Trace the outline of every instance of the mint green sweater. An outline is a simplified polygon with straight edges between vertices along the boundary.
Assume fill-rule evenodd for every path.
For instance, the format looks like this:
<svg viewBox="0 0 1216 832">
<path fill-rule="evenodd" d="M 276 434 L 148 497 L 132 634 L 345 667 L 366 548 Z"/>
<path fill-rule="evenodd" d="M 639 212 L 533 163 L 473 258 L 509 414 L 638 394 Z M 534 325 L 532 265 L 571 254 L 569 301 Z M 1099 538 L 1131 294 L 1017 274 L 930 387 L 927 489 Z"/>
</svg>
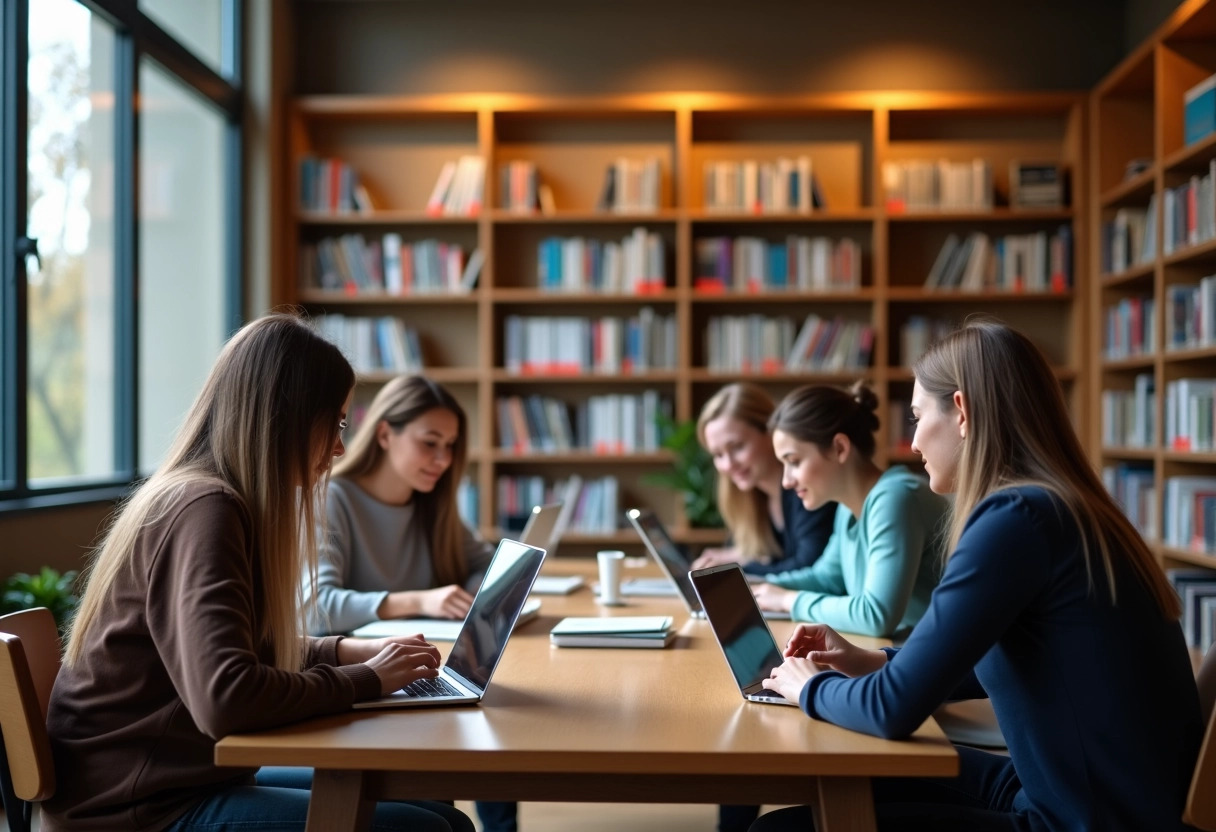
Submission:
<svg viewBox="0 0 1216 832">
<path fill-rule="evenodd" d="M 838 630 L 883 638 L 906 632 L 923 616 L 940 575 L 946 500 L 931 491 L 927 482 L 902 466 L 895 466 L 883 473 L 864 501 L 859 519 L 843 504 L 837 508 L 833 533 L 821 557 L 811 567 L 767 575 L 766 580 L 783 588 L 799 590 L 791 612 L 794 620 L 824 623 Z"/>
</svg>

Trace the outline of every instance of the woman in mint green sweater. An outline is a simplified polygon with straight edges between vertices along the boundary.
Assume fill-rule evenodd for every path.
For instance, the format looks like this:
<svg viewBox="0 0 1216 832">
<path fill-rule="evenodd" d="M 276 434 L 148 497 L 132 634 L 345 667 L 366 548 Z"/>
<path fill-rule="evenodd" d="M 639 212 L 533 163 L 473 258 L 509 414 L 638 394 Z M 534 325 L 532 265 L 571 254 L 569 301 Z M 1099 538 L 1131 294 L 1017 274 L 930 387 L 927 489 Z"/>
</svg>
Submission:
<svg viewBox="0 0 1216 832">
<path fill-rule="evenodd" d="M 930 490 L 928 482 L 899 465 L 882 472 L 874 463 L 877 397 L 860 381 L 849 391 L 827 386 L 803 386 L 785 397 L 769 421 L 775 452 L 783 464 L 783 486 L 794 490 L 809 511 L 834 500 L 838 505 L 832 535 L 820 559 L 807 568 L 765 575 L 766 582 L 754 588 L 759 605 L 766 610 L 789 611 L 795 620 L 821 622 L 841 631 L 881 637 L 905 635 L 924 613 L 940 573 L 943 520 L 948 503 Z"/>
</svg>

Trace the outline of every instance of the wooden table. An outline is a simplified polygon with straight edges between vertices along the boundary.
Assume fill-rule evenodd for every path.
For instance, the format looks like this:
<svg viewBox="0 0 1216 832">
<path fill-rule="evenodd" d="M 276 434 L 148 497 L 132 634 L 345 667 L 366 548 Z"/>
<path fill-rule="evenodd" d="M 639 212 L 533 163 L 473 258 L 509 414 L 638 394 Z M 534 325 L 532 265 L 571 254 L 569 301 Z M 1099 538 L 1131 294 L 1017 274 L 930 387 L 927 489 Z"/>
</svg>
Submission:
<svg viewBox="0 0 1216 832">
<path fill-rule="evenodd" d="M 677 599 L 634 599 L 625 607 L 600 608 L 586 586 L 566 597 L 544 596 L 540 617 L 518 628 L 480 706 L 354 712 L 261 732 L 226 737 L 216 745 L 216 764 L 223 766 L 310 766 L 316 769 L 307 830 L 367 830 L 374 801 L 381 798 L 690 803 L 810 803 L 818 806 L 820 832 L 867 832 L 874 829 L 870 776 L 951 776 L 957 774 L 958 755 L 931 719 L 910 740 L 895 742 L 862 735 L 807 718 L 799 709 L 743 701 L 706 622 L 690 619 Z M 664 650 L 551 648 L 547 633 L 564 615 L 672 615 L 677 619 L 679 638 Z M 557 560 L 546 565 L 546 574 L 590 573 L 587 563 Z M 783 644 L 791 625 L 774 622 L 774 635 Z"/>
</svg>

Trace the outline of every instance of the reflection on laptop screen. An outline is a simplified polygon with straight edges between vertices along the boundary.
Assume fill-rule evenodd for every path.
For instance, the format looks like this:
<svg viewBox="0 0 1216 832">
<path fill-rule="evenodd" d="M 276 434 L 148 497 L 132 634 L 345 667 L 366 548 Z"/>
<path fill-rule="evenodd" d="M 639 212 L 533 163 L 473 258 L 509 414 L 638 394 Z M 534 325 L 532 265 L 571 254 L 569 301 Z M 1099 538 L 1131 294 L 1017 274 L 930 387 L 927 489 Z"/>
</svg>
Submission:
<svg viewBox="0 0 1216 832">
<path fill-rule="evenodd" d="M 503 539 L 500 544 L 446 661 L 446 667 L 481 689 L 485 688 L 505 648 L 512 629 L 528 596 L 546 551 L 513 540 Z"/>
<path fill-rule="evenodd" d="M 772 669 L 783 663 L 783 658 L 757 605 L 742 571 L 737 568 L 724 568 L 697 573 L 696 587 L 707 616 L 725 655 L 728 664 L 741 690 L 747 690 L 769 676 Z"/>
<path fill-rule="evenodd" d="M 672 580 L 691 611 L 699 611 L 701 607 L 695 590 L 688 576 L 690 564 L 671 538 L 657 516 L 650 510 L 631 509 L 627 512 L 627 516 L 641 534 L 649 550 Z"/>
</svg>

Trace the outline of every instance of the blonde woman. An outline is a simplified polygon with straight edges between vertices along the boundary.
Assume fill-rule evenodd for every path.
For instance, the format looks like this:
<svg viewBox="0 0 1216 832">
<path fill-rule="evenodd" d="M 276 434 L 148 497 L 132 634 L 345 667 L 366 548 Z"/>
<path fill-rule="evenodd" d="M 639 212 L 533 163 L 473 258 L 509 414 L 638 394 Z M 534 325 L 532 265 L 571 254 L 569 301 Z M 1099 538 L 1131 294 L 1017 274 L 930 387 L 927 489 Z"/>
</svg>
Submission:
<svg viewBox="0 0 1216 832">
<path fill-rule="evenodd" d="M 42 830 L 209 830 L 234 825 L 250 830 L 304 830 L 309 799 L 309 772 L 219 768 L 212 763 L 214 742 L 230 733 L 266 729 L 301 719 L 345 711 L 355 702 L 375 698 L 437 673 L 438 651 L 417 637 L 369 640 L 304 637 L 299 574 L 316 568 L 314 498 L 343 446 L 340 433 L 354 377 L 342 354 L 296 318 L 274 314 L 241 329 L 225 346 L 163 464 L 120 509 L 95 557 L 51 697 L 48 720 L 58 784 L 54 797 L 43 805 Z M 473 829 L 466 816 L 443 804 L 381 803 L 375 811 L 376 822 L 426 830 Z"/>
<path fill-rule="evenodd" d="M 1074 433 L 1059 385 L 1041 352 L 1024 335 L 996 323 L 972 323 L 936 344 L 916 363 L 912 410 L 917 425 L 912 448 L 923 456 L 934 492 L 957 495 L 948 538 L 952 552 L 926 614 L 901 650 L 864 651 L 821 624 L 800 626 L 786 647 L 786 660 L 764 685 L 799 703 L 808 715 L 855 730 L 892 738 L 908 736 L 945 700 L 989 697 L 1009 747 L 1009 758 L 960 746 L 960 777 L 948 780 L 874 780 L 876 815 L 883 830 L 1155 830 L 1183 830 L 1182 809 L 1203 732 L 1196 686 L 1178 622 L 1179 602 L 1147 546 L 1102 486 Z M 795 808 L 762 817 L 754 830 L 810 829 L 810 810 Z"/>
<path fill-rule="evenodd" d="M 731 537 L 728 546 L 704 550 L 693 564 L 694 569 L 730 562 L 739 562 L 745 572 L 756 575 L 808 567 L 819 558 L 831 534 L 836 505 L 828 503 L 809 512 L 793 491 L 782 487 L 782 465 L 775 455 L 767 423 L 776 406 L 764 388 L 745 382 L 726 385 L 707 401 L 698 417 L 697 434 L 701 445 L 711 454 L 718 477 L 717 490 L 718 506 Z"/>
<path fill-rule="evenodd" d="M 463 619 L 494 548 L 460 520 L 455 495 L 467 458 L 467 419 L 461 406 L 448 390 L 424 376 L 399 376 L 383 386 L 373 400 L 344 457 L 335 464 L 328 486 L 327 515 L 328 536 L 321 543 L 316 599 L 318 615 L 311 624 L 313 634 L 347 632 L 375 620 L 415 617 Z"/>
</svg>

